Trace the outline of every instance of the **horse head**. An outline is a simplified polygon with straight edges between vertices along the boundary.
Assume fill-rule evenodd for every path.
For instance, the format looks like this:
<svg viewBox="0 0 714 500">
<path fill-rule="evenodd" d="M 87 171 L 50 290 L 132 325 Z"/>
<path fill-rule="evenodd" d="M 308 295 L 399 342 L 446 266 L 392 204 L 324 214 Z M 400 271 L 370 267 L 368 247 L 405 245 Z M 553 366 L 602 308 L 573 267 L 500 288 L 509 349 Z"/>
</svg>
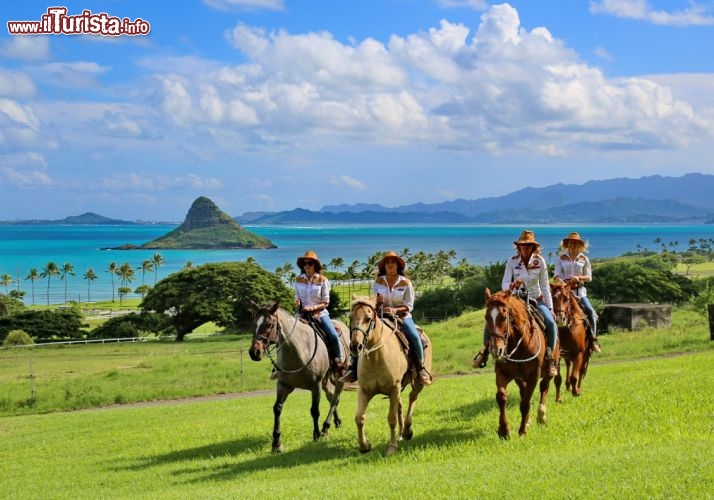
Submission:
<svg viewBox="0 0 714 500">
<path fill-rule="evenodd" d="M 555 315 L 555 320 L 558 327 L 568 327 L 572 316 L 573 308 L 572 303 L 573 299 L 571 282 L 562 282 L 550 285 L 554 311 Z"/>
<path fill-rule="evenodd" d="M 489 338 L 489 350 L 496 360 L 507 358 L 509 354 L 507 349 L 509 341 L 512 337 L 520 337 L 528 328 L 529 323 L 528 314 L 525 302 L 508 291 L 502 291 L 492 294 L 487 287 L 485 295 L 486 299 L 486 328 Z"/>
<path fill-rule="evenodd" d="M 370 334 L 374 329 L 377 316 L 375 299 L 367 296 L 358 296 L 353 294 L 349 317 L 350 339 L 350 348 L 351 352 L 356 354 L 361 352 L 368 340 Z"/>
<path fill-rule="evenodd" d="M 277 313 L 279 306 L 279 302 L 260 306 L 252 302 L 252 307 L 254 318 L 255 330 L 249 351 L 250 358 L 254 361 L 261 361 L 263 353 L 268 346 L 277 342 L 279 335 L 279 321 Z"/>
</svg>

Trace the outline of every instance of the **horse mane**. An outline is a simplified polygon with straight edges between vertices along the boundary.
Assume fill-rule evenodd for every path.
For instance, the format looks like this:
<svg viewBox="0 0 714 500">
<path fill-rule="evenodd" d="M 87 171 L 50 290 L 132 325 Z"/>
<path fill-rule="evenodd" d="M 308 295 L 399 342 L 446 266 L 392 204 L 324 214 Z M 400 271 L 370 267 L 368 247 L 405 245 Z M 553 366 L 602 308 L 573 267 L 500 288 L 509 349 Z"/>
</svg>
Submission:
<svg viewBox="0 0 714 500">
<path fill-rule="evenodd" d="M 499 291 L 490 295 L 486 300 L 486 307 L 487 307 L 495 303 L 500 304 L 510 309 L 514 315 L 514 322 L 518 327 L 519 329 L 524 328 L 520 333 L 525 333 L 526 329 L 523 325 L 527 325 L 529 322 L 527 305 L 524 300 L 512 294 L 511 291 Z"/>
<path fill-rule="evenodd" d="M 360 304 L 369 306 L 375 309 L 376 305 L 376 297 L 372 296 L 359 296 L 353 293 L 351 304 L 351 308 L 354 308 L 355 306 Z"/>
</svg>

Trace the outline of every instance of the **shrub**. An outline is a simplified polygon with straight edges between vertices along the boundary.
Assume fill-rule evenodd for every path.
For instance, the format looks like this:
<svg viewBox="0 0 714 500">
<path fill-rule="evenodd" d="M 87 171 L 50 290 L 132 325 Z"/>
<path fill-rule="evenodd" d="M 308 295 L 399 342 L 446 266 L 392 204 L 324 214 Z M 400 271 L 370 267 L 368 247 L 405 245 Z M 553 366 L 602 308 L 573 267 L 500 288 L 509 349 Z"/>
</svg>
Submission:
<svg viewBox="0 0 714 500">
<path fill-rule="evenodd" d="M 164 334 L 168 334 L 172 327 L 169 316 L 162 314 L 144 312 L 140 314 L 132 312 L 128 314 L 111 318 L 90 332 L 90 338 L 100 339 L 101 338 L 123 338 L 144 336 L 141 332 L 152 332 L 158 335 Z"/>
<path fill-rule="evenodd" d="M 34 341 L 25 331 L 21 330 L 11 330 L 7 335 L 3 343 L 4 347 L 5 346 L 34 345 Z"/>
</svg>

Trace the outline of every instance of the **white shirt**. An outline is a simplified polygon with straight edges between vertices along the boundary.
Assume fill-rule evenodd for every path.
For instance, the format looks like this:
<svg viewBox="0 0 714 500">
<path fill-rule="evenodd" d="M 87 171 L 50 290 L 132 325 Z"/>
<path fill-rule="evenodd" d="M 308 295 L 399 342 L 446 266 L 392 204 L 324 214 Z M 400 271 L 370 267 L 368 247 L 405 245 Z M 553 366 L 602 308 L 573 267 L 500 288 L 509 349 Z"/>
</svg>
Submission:
<svg viewBox="0 0 714 500">
<path fill-rule="evenodd" d="M 384 306 L 396 308 L 402 306 L 406 306 L 408 310 L 402 317 L 411 317 L 411 312 L 413 308 L 414 298 L 414 290 L 411 281 L 406 277 L 399 275 L 393 287 L 389 287 L 385 274 L 377 278 L 373 283 L 372 288 L 373 293 L 382 295 L 384 298 Z"/>
<path fill-rule="evenodd" d="M 295 291 L 295 298 L 300 300 L 303 307 L 308 306 L 312 306 L 324 303 L 329 305 L 330 297 L 330 282 L 326 277 L 318 273 L 313 274 L 312 278 L 308 278 L 306 274 L 302 273 L 297 277 L 294 285 Z M 324 309 L 319 312 L 319 318 L 329 314 L 328 310 Z"/>
<path fill-rule="evenodd" d="M 513 256 L 506 262 L 506 266 L 502 283 L 502 289 L 508 291 L 511 283 L 517 280 L 521 280 L 524 282 L 530 297 L 536 299 L 541 299 L 548 308 L 552 309 L 553 305 L 548 276 L 547 265 L 544 258 L 538 254 L 532 254 L 528 268 L 524 265 L 519 255 Z"/>
<path fill-rule="evenodd" d="M 592 281 L 592 271 L 591 264 L 587 256 L 580 252 L 573 260 L 567 252 L 560 256 L 556 263 L 555 267 L 554 276 L 564 280 L 566 280 L 574 276 L 580 277 L 583 276 L 587 277 Z M 584 286 L 580 286 L 577 290 L 578 297 L 583 297 L 587 296 L 587 291 Z"/>
</svg>

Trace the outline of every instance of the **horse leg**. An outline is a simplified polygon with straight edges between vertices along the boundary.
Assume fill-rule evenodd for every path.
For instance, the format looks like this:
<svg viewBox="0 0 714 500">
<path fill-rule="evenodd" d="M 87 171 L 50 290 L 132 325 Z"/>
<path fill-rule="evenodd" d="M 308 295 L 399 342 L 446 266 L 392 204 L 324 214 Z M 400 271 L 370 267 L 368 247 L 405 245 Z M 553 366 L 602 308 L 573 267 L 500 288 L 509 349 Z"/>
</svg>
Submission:
<svg viewBox="0 0 714 500">
<path fill-rule="evenodd" d="M 566 381 L 565 388 L 566 386 L 566 391 L 572 391 L 571 381 L 572 373 L 573 365 L 572 367 L 572 362 L 570 359 L 566 359 Z"/>
<path fill-rule="evenodd" d="M 341 426 L 341 421 L 337 409 L 340 400 L 340 396 L 345 384 L 338 381 L 333 386 L 327 377 L 323 382 L 323 389 L 330 403 L 330 407 L 327 416 L 323 423 L 321 436 L 327 437 L 331 425 L 330 422 L 333 418 L 336 429 Z"/>
<path fill-rule="evenodd" d="M 420 384 L 414 384 L 412 389 L 409 395 L 409 403 L 407 412 L 406 417 L 404 421 L 404 429 L 402 435 L 405 440 L 411 440 L 413 436 L 413 427 L 412 429 L 413 414 L 415 403 L 418 398 L 420 393 L 424 386 Z"/>
<path fill-rule="evenodd" d="M 546 377 L 542 378 L 540 382 L 540 397 L 538 411 L 538 416 L 537 420 L 539 424 L 547 424 L 547 410 L 546 403 L 549 390 L 550 377 Z M 535 390 L 535 382 L 533 387 Z"/>
<path fill-rule="evenodd" d="M 527 388 L 526 387 L 526 383 L 527 382 L 522 379 L 517 378 L 515 381 L 519 389 L 520 400 L 523 401 L 526 396 L 525 396 Z M 531 422 L 529 412 L 526 421 L 526 427 L 530 426 Z"/>
<path fill-rule="evenodd" d="M 366 437 L 364 430 L 366 409 L 371 398 L 361 387 L 358 392 L 358 402 L 355 420 L 357 428 L 359 447 L 360 452 L 365 453 L 371 451 L 371 445 Z"/>
<path fill-rule="evenodd" d="M 560 364 L 558 364 L 557 373 L 556 377 L 554 378 L 554 382 L 556 390 L 556 394 L 555 403 L 562 403 L 562 398 L 561 389 L 563 377 L 562 378 Z M 566 359 L 566 368 L 569 363 Z M 566 376 L 567 374 L 567 367 L 566 369 Z"/>
<path fill-rule="evenodd" d="M 583 353 L 579 352 L 575 357 L 573 364 L 572 369 L 569 380 L 570 380 L 571 390 L 572 395 L 576 397 L 580 395 L 581 392 L 580 387 L 580 382 L 579 377 L 581 370 L 583 359 Z"/>
<path fill-rule="evenodd" d="M 281 439 L 280 419 L 284 403 L 289 395 L 294 389 L 278 381 L 277 386 L 276 401 L 273 407 L 274 419 L 272 450 L 275 453 L 279 453 L 283 451 L 283 447 Z"/>
<path fill-rule="evenodd" d="M 537 384 L 538 376 L 537 372 L 530 376 L 529 376 L 527 380 L 523 381 L 523 386 L 521 392 L 520 410 L 521 414 L 521 424 L 519 428 L 519 436 L 525 436 L 527 432 L 527 428 L 530 423 L 530 414 L 529 416 L 531 402 L 533 393 Z"/>
<path fill-rule="evenodd" d="M 319 439 L 320 435 L 320 429 L 318 423 L 320 414 L 320 410 L 319 406 L 321 397 L 321 392 L 319 387 L 316 383 L 311 390 L 311 405 L 310 412 L 313 422 L 313 439 L 315 440 Z"/>
<path fill-rule="evenodd" d="M 390 404 L 388 415 L 388 422 L 390 429 L 390 440 L 387 452 L 388 455 L 392 454 L 397 451 L 398 445 L 398 438 L 401 434 L 403 427 L 402 414 L 401 395 L 400 393 L 401 385 L 397 384 L 392 390 L 389 396 Z M 399 428 L 399 432 L 397 432 L 397 425 Z"/>
<path fill-rule="evenodd" d="M 497 388 L 496 399 L 499 409 L 499 423 L 498 434 L 501 439 L 508 439 L 510 432 L 506 414 L 506 408 L 508 397 L 506 386 L 508 382 L 505 378 L 497 376 Z"/>
</svg>

